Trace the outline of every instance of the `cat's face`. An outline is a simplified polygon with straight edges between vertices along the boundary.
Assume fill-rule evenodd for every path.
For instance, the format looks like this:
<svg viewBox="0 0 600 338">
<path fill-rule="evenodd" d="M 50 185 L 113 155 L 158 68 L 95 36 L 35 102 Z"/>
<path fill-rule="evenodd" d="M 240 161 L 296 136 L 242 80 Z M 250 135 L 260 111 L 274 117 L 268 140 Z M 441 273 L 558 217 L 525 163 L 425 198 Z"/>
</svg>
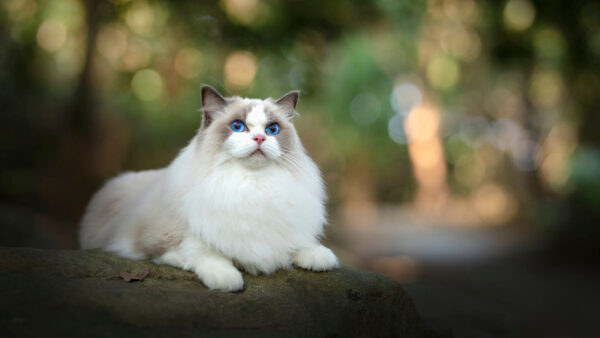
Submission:
<svg viewBox="0 0 600 338">
<path fill-rule="evenodd" d="M 219 156 L 237 160 L 249 167 L 257 168 L 265 166 L 274 161 L 284 163 L 293 164 L 294 154 L 298 149 L 299 143 L 292 121 L 299 92 L 291 92 L 277 101 L 270 99 L 263 100 L 242 98 L 237 97 L 224 99 L 212 88 L 203 87 L 203 94 L 204 118 L 201 133 L 205 133 L 202 140 L 210 142 L 210 146 Z"/>
</svg>

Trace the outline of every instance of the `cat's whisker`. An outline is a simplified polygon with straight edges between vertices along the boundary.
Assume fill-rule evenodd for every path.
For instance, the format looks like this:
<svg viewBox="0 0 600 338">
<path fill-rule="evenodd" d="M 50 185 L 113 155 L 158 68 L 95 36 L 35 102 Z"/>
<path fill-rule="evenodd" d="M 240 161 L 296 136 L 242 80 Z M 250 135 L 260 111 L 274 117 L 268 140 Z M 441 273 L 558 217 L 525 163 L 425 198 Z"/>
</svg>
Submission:
<svg viewBox="0 0 600 338">
<path fill-rule="evenodd" d="M 296 169 L 300 170 L 301 168 L 301 164 L 296 160 L 284 154 L 283 153 L 281 157 L 284 161 L 284 162 L 290 165 L 291 165 L 292 169 Z"/>
<path fill-rule="evenodd" d="M 282 158 L 283 158 L 289 162 L 294 163 L 292 164 L 300 165 L 300 164 L 295 158 L 288 156 L 290 155 L 282 154 Z"/>
</svg>

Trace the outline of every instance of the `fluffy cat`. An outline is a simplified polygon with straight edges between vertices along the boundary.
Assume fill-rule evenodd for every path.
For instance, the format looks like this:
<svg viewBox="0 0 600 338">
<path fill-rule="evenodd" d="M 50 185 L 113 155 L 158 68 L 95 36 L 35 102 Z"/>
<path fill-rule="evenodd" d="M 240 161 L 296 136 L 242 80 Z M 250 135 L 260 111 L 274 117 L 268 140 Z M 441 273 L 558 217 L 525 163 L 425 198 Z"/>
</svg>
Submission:
<svg viewBox="0 0 600 338">
<path fill-rule="evenodd" d="M 324 185 L 318 168 L 305 152 L 293 124 L 299 92 L 293 91 L 276 100 L 270 98 L 265 100 L 236 97 L 224 98 L 212 87 L 204 85 L 202 89 L 203 119 L 198 133 L 167 168 L 125 173 L 109 181 L 94 195 L 87 208 L 80 227 L 80 245 L 82 249 L 99 248 L 133 259 L 151 258 L 158 262 L 194 271 L 209 289 L 235 291 L 243 289 L 243 278 L 236 266 L 252 274 L 269 273 L 295 265 L 308 270 L 323 271 L 335 268 L 339 264 L 333 252 L 319 243 L 326 217 Z"/>
</svg>

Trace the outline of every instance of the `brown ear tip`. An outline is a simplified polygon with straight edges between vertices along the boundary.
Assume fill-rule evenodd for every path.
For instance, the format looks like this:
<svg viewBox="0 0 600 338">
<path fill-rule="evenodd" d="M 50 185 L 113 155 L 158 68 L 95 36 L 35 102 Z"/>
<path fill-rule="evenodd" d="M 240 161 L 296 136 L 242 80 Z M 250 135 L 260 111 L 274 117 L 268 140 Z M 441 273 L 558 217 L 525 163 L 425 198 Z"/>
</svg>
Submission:
<svg viewBox="0 0 600 338">
<path fill-rule="evenodd" d="M 278 103 L 282 103 L 286 101 L 290 102 L 291 101 L 294 106 L 295 106 L 299 98 L 300 92 L 300 90 L 294 90 L 287 93 L 276 101 Z"/>
<path fill-rule="evenodd" d="M 293 100 L 294 102 L 293 101 L 294 109 L 296 105 L 299 100 L 300 92 L 300 90 L 295 90 L 291 92 L 291 93 L 293 97 Z"/>
<path fill-rule="evenodd" d="M 201 95 L 203 99 L 207 97 L 215 97 L 221 100 L 224 100 L 221 94 L 213 87 L 207 84 L 203 84 L 201 87 Z"/>
</svg>

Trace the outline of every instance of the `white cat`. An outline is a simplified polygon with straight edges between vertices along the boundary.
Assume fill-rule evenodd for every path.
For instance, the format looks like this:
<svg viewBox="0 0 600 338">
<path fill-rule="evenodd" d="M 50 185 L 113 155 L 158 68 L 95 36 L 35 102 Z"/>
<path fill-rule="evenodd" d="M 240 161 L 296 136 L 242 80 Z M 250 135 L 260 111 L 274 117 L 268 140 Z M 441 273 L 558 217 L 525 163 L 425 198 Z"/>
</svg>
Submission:
<svg viewBox="0 0 600 338">
<path fill-rule="evenodd" d="M 271 99 L 262 100 L 236 97 L 224 98 L 212 86 L 202 86 L 203 120 L 198 133 L 167 168 L 125 173 L 109 181 L 93 197 L 82 220 L 80 230 L 80 244 L 83 249 L 100 248 L 134 259 L 153 258 L 156 262 L 169 264 L 195 272 L 208 288 L 229 291 L 243 290 L 243 278 L 236 266 L 252 274 L 271 273 L 280 268 L 289 268 L 294 264 L 302 268 L 317 271 L 329 270 L 338 266 L 337 258 L 331 250 L 321 245 L 319 241 L 326 218 L 324 186 L 318 168 L 305 152 L 292 122 L 299 93 L 294 90 L 276 101 Z"/>
</svg>

